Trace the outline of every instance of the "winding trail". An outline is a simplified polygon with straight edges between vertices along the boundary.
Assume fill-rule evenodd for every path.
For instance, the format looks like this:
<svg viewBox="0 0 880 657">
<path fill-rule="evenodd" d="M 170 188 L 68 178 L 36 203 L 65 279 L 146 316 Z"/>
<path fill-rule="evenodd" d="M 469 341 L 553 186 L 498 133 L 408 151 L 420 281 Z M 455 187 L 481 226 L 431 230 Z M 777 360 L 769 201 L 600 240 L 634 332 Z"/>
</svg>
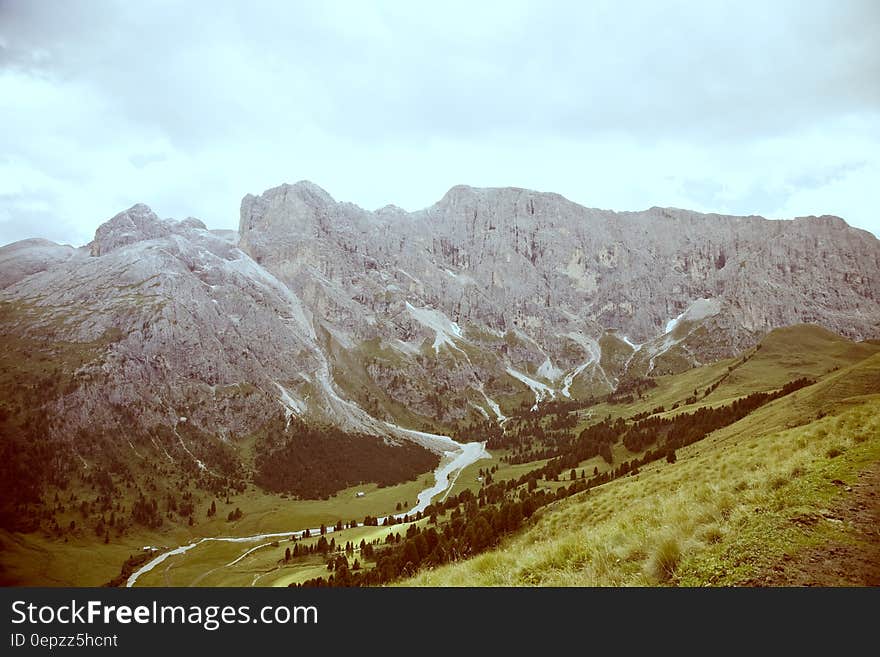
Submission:
<svg viewBox="0 0 880 657">
<path fill-rule="evenodd" d="M 444 492 L 448 495 L 463 469 L 480 459 L 490 457 L 483 442 L 459 443 L 445 436 L 404 429 L 397 427 L 399 431 L 416 434 L 424 438 L 432 438 L 452 448 L 443 452 L 443 458 L 434 473 L 435 484 L 419 492 L 416 505 L 410 510 L 391 516 L 397 519 L 423 512 L 430 504 L 433 499 Z M 139 578 L 153 570 L 170 557 L 183 554 L 205 542 L 247 543 L 293 536 L 301 538 L 306 531 L 313 535 L 320 532 L 320 528 L 291 530 L 240 537 L 204 537 L 193 542 L 173 549 L 156 556 L 132 574 L 126 582 L 126 587 L 133 587 Z M 268 544 L 263 544 L 249 549 L 237 558 L 220 568 L 234 565 L 250 554 Z M 325 528 L 328 534 L 335 530 L 331 525 Z M 378 518 L 379 524 L 384 521 L 387 517 Z M 361 522 L 356 526 L 363 526 Z"/>
</svg>

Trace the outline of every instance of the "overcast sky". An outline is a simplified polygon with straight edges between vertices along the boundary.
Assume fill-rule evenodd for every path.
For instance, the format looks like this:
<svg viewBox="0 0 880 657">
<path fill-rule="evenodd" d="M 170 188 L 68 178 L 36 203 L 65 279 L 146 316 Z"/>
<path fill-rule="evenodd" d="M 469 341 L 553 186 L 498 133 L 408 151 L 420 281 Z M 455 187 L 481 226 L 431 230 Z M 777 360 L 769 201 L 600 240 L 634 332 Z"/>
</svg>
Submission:
<svg viewBox="0 0 880 657">
<path fill-rule="evenodd" d="M 880 2 L 513 2 L 219 2 L 0 1 L 0 244 L 35 235 L 73 244 L 88 243 L 99 223 L 137 202 L 146 202 L 162 217 L 198 216 L 213 228 L 237 228 L 240 197 L 286 182 L 310 179 L 338 198 L 373 210 L 391 202 L 413 211 L 434 203 L 453 185 L 517 186 L 557 192 L 587 206 L 633 211 L 655 205 L 780 218 L 832 213 L 880 235 Z"/>
</svg>

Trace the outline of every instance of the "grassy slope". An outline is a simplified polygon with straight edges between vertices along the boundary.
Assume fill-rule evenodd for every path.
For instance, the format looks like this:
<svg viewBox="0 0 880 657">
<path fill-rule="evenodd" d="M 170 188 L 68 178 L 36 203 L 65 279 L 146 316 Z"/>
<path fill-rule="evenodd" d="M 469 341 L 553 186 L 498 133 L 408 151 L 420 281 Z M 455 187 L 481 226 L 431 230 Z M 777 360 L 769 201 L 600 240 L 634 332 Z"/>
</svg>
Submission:
<svg viewBox="0 0 880 657">
<path fill-rule="evenodd" d="M 679 487 L 682 480 L 687 483 L 699 483 L 701 479 L 693 475 L 693 468 L 700 470 L 701 458 L 712 458 L 715 451 L 727 452 L 730 445 L 764 430 L 783 428 L 787 425 L 802 423 L 804 418 L 813 417 L 828 405 L 865 392 L 880 379 L 875 369 L 880 366 L 880 355 L 849 368 L 830 374 L 820 383 L 769 405 L 740 422 L 681 452 L 682 460 L 666 473 L 676 482 L 671 488 Z M 215 568 L 231 561 L 243 552 L 242 546 L 207 544 L 186 555 L 171 560 L 160 569 L 145 577 L 142 583 L 146 585 L 212 585 L 245 586 L 255 584 L 281 586 L 328 574 L 321 557 L 311 557 L 286 564 L 278 562 L 287 544 L 283 540 L 277 547 L 269 545 L 249 556 L 231 568 Z M 637 477 L 620 480 L 591 493 L 593 499 L 602 495 L 607 496 L 608 506 L 604 513 L 604 520 L 613 523 L 615 518 L 624 517 L 624 529 L 615 530 L 629 535 L 638 520 L 626 520 L 625 516 L 632 493 L 619 494 L 618 486 L 636 483 L 664 470 L 666 464 L 652 464 Z M 692 394 L 693 387 L 709 385 L 726 374 L 729 361 L 666 377 L 660 393 L 663 399 L 678 399 Z M 452 490 L 457 493 L 465 488 L 478 489 L 480 485 L 477 479 L 479 469 L 497 466 L 499 470 L 492 476 L 498 481 L 518 476 L 541 465 L 544 461 L 510 466 L 500 461 L 501 454 L 493 454 L 493 458 L 475 463 L 462 473 Z M 567 518 L 572 501 L 567 501 L 552 507 L 541 522 L 551 519 L 552 527 L 547 531 L 548 535 L 566 534 L 572 519 Z M 639 548 L 649 561 L 643 564 L 635 583 L 649 583 L 666 579 L 656 571 L 657 556 Z M 364 537 L 384 537 L 388 530 L 384 528 L 360 528 L 335 534 L 337 541 L 351 540 L 357 542 Z M 479 579 L 464 581 L 465 585 L 493 584 L 566 583 L 562 580 L 548 581 L 483 582 Z M 677 504 L 691 505 L 687 488 L 665 500 L 672 508 Z M 804 372 L 798 370 L 790 371 L 781 366 L 775 377 L 785 381 L 804 374 L 820 373 L 816 370 Z M 710 542 L 717 540 L 722 530 L 708 526 L 700 528 L 700 535 Z M 632 456 L 622 445 L 614 445 L 615 463 Z M 752 371 L 767 373 L 769 356 L 757 359 Z M 580 465 L 591 471 L 595 464 L 603 471 L 608 467 L 600 457 Z M 724 478 L 742 463 L 732 462 L 721 468 Z M 708 399 L 679 410 L 691 410 L 699 405 L 721 403 L 715 400 Z M 822 368 L 830 369 L 829 358 L 815 358 Z M 541 482 L 540 486 L 552 489 L 566 482 Z M 778 485 L 780 475 L 765 473 L 772 482 L 770 487 Z M 589 518 L 574 518 L 574 526 L 582 528 Z M 682 552 L 682 547 L 676 542 L 667 541 L 662 546 L 669 550 L 673 544 Z M 731 384 L 730 396 L 740 396 L 741 390 Z M 743 487 L 742 481 L 727 481 L 728 487 Z M 348 509 L 347 496 L 341 494 L 339 503 Z M 727 500 L 723 497 L 719 513 L 726 513 Z M 624 406 L 626 416 L 634 412 L 633 406 Z M 651 491 L 663 491 L 658 480 Z M 603 582 L 599 579 L 595 583 L 628 583 L 624 581 Z M 776 463 L 776 471 L 784 466 L 786 462 Z M 690 542 L 681 541 L 686 547 L 694 545 L 689 537 Z M 703 490 L 700 494 L 708 499 L 713 498 Z M 830 346 L 837 350 L 837 341 L 832 341 Z M 763 490 L 760 485 L 754 484 L 759 494 Z M 706 473 L 715 474 L 716 470 L 709 468 Z M 584 584 L 582 580 L 567 583 Z M 260 531 L 268 525 L 260 523 Z M 760 450 L 753 455 L 760 459 Z M 664 498 L 661 492 L 653 497 Z M 387 498 L 390 505 L 395 496 Z M 805 469 L 793 465 L 791 469 Z M 777 435 L 777 441 L 786 439 Z M 775 387 L 768 384 L 764 389 Z M 428 582 L 433 584 L 450 582 Z"/>
<path fill-rule="evenodd" d="M 859 405 L 869 400 L 880 391 L 880 352 L 854 365 L 831 373 L 815 384 L 775 401 L 730 427 L 720 430 L 707 439 L 708 444 L 733 441 L 750 436 L 802 425 L 823 415 L 838 413 L 850 406 Z"/>
<path fill-rule="evenodd" d="M 674 403 L 682 404 L 675 412 L 691 412 L 699 407 L 726 404 L 731 400 L 754 392 L 774 390 L 795 379 L 805 377 L 817 379 L 863 361 L 873 355 L 880 354 L 880 345 L 869 342 L 855 343 L 816 325 L 799 325 L 772 331 L 762 340 L 760 349 L 748 351 L 744 358 L 728 359 L 673 375 L 656 377 L 657 387 L 647 391 L 642 398 L 630 404 L 600 404 L 582 413 L 583 419 L 577 430 L 593 422 L 594 418 L 613 417 L 629 417 L 637 413 L 648 412 L 659 406 L 664 406 L 668 413 Z M 693 394 L 695 389 L 701 392 L 696 403 L 685 406 L 684 401 Z M 706 388 L 720 381 L 718 387 L 707 396 L 702 396 Z"/>
<path fill-rule="evenodd" d="M 344 490 L 330 500 L 296 502 L 252 490 L 234 498 L 230 509 L 239 506 L 246 514 L 238 523 L 227 523 L 223 518 L 228 510 L 223 504 L 217 519 L 205 519 L 202 511 L 195 528 L 180 527 L 160 532 L 140 530 L 103 546 L 88 535 L 65 543 L 49 540 L 34 534 L 23 536 L 0 532 L 4 581 L 54 585 L 66 584 L 99 585 L 117 574 L 122 561 L 145 545 L 175 546 L 205 535 L 245 535 L 306 527 L 392 512 L 397 502 L 412 502 L 425 484 L 426 474 L 417 481 L 382 489 L 370 486 L 356 488 L 368 492 L 365 498 L 354 498 L 355 489 Z M 680 453 L 695 458 L 713 450 L 726 453 L 750 438 L 801 424 L 823 413 L 831 413 L 872 400 L 861 395 L 876 390 L 880 377 L 880 344 L 855 344 L 815 327 L 794 327 L 772 333 L 746 363 L 733 371 L 715 392 L 691 406 L 682 407 L 676 412 L 689 411 L 703 404 L 716 404 L 756 389 L 771 389 L 800 375 L 824 376 L 819 383 L 780 400 Z M 631 405 L 604 405 L 593 409 L 594 418 L 608 414 L 627 416 L 663 404 L 668 406 L 725 377 L 729 366 L 739 361 L 732 360 L 694 369 L 675 376 L 658 377 L 659 386 Z M 466 487 L 478 489 L 477 470 L 498 465 L 495 481 L 515 477 L 539 466 L 544 462 L 510 466 L 500 462 L 496 453 L 491 460 L 479 461 L 463 472 L 453 490 L 457 493 Z M 665 468 L 665 464 L 653 464 L 635 479 L 628 478 L 593 491 L 590 500 L 610 495 L 610 509 L 616 494 L 604 492 L 642 480 Z M 188 565 L 189 572 L 152 577 L 143 583 L 162 584 L 168 576 L 176 584 L 188 584 L 211 566 Z M 201 583 L 248 584 L 253 570 L 233 576 L 212 576 Z M 316 576 L 311 570 L 293 577 L 287 568 L 277 576 L 289 582 Z M 580 465 L 590 471 L 597 464 L 602 471 L 606 466 L 599 457 Z M 615 446 L 615 462 L 631 457 L 622 446 Z M 275 576 L 267 576 L 259 584 L 275 583 Z M 559 484 L 542 481 L 541 485 L 552 489 Z M 849 365 L 863 357 L 861 364 Z M 669 471 L 685 464 L 681 461 Z M 728 475 L 735 467 L 728 465 Z"/>
<path fill-rule="evenodd" d="M 832 540 L 847 541 L 846 526 L 824 515 L 841 493 L 833 481 L 853 482 L 859 471 L 880 459 L 880 354 L 827 377 L 818 384 L 770 404 L 742 420 L 679 452 L 677 464 L 658 462 L 645 467 L 639 475 L 623 478 L 548 507 L 528 528 L 490 552 L 467 561 L 420 574 L 403 585 L 456 586 L 572 585 L 731 584 L 744 581 L 786 554 Z M 816 420 L 820 413 L 837 413 Z"/>
<path fill-rule="evenodd" d="M 801 377 L 819 378 L 836 369 L 851 365 L 880 352 L 877 345 L 866 343 L 855 343 L 816 325 L 799 325 L 772 331 L 762 340 L 761 347 L 741 366 L 733 370 L 720 386 L 707 399 L 723 399 L 779 387 L 791 380 Z"/>
<path fill-rule="evenodd" d="M 218 504 L 218 517 L 205 520 L 203 512 L 195 527 L 177 526 L 170 530 L 154 531 L 141 528 L 105 544 L 95 539 L 89 534 L 63 542 L 47 539 L 38 534 L 13 534 L 0 530 L 0 551 L 2 555 L 0 577 L 6 584 L 99 586 L 118 575 L 122 564 L 131 554 L 138 554 L 144 545 L 176 547 L 205 536 L 241 536 L 317 527 L 322 523 L 329 525 L 337 521 L 362 520 L 367 515 L 381 516 L 393 512 L 398 502 L 414 503 L 418 493 L 433 481 L 433 474 L 426 474 L 413 481 L 382 488 L 372 484 L 345 489 L 327 500 L 290 500 L 253 489 L 234 497 L 231 505 Z M 244 513 L 242 520 L 232 523 L 225 521 L 226 513 L 238 506 Z M 153 581 L 152 577 L 144 583 L 161 584 L 164 579 Z M 354 497 L 357 491 L 366 492 L 363 498 Z M 238 547 L 241 552 L 257 543 Z"/>
</svg>

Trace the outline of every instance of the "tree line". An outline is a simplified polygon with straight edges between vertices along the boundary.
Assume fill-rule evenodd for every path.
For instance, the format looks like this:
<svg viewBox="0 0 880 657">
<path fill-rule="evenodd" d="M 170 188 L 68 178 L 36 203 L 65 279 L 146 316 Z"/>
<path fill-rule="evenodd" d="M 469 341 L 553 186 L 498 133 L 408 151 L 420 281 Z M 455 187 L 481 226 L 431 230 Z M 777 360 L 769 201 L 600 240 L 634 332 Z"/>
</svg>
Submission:
<svg viewBox="0 0 880 657">
<path fill-rule="evenodd" d="M 355 569 L 347 567 L 347 560 L 332 559 L 332 575 L 308 580 L 297 586 L 310 587 L 342 586 L 351 587 L 384 585 L 400 578 L 413 575 L 422 567 L 432 567 L 473 556 L 494 546 L 504 537 L 514 532 L 539 509 L 554 501 L 585 490 L 587 484 L 579 479 L 568 487 L 563 486 L 555 493 L 528 486 L 528 478 L 522 478 L 487 486 L 478 498 L 469 489 L 425 510 L 430 519 L 425 527 L 410 523 L 404 538 L 399 534 L 389 534 L 386 545 L 360 552 L 363 558 L 374 563 L 371 569 Z M 448 515 L 448 519 L 440 522 L 439 517 Z"/>
<path fill-rule="evenodd" d="M 402 442 L 398 445 L 389 445 L 380 437 L 364 434 L 348 433 L 334 426 L 315 427 L 293 418 L 288 426 L 283 418 L 277 418 L 273 424 L 265 428 L 267 439 L 258 442 L 256 450 L 254 482 L 266 490 L 291 494 L 301 498 L 326 498 L 340 489 L 366 482 L 375 482 L 381 487 L 410 480 L 436 468 L 439 463 L 439 456 L 411 442 Z"/>
<path fill-rule="evenodd" d="M 299 585 L 309 587 L 382 585 L 414 574 L 421 568 L 438 566 L 448 562 L 471 557 L 496 545 L 505 536 L 514 532 L 540 509 L 550 503 L 585 491 L 619 477 L 638 473 L 640 467 L 652 461 L 665 458 L 670 464 L 676 461 L 676 449 L 700 440 L 713 431 L 737 421 L 763 405 L 814 383 L 812 379 L 800 378 L 773 392 L 754 393 L 718 408 L 703 408 L 669 418 L 655 417 L 642 418 L 634 422 L 608 418 L 582 431 L 566 445 L 558 446 L 559 453 L 544 466 L 513 479 L 492 483 L 488 477 L 476 496 L 470 489 L 428 506 L 423 515 L 430 517 L 426 527 L 410 524 L 403 539 L 399 533 L 387 535 L 385 546 L 365 550 L 362 542 L 361 557 L 376 564 L 370 569 L 348 567 L 348 560 L 331 559 L 328 569 L 334 573 L 326 577 L 313 578 Z M 578 474 L 576 467 L 579 463 L 607 450 L 619 439 L 641 451 L 647 445 L 662 442 L 658 447 L 603 473 L 595 469 L 589 480 L 583 470 Z M 570 485 L 560 485 L 554 492 L 538 487 L 538 479 L 557 481 L 567 469 Z"/>
</svg>

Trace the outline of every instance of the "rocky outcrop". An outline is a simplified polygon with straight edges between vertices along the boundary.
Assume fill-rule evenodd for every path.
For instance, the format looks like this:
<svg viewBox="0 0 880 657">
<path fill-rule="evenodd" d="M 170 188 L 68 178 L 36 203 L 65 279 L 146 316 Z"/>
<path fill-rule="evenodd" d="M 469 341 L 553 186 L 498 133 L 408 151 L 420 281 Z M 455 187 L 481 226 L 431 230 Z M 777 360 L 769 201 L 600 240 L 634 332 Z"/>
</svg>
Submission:
<svg viewBox="0 0 880 657">
<path fill-rule="evenodd" d="M 667 323 L 703 298 L 713 300 L 713 328 L 720 333 L 706 353 L 713 358 L 738 352 L 771 328 L 812 321 L 855 340 L 877 336 L 880 305 L 880 244 L 870 233 L 852 228 L 837 217 L 809 217 L 788 221 L 700 214 L 683 210 L 655 208 L 642 212 L 620 213 L 584 208 L 558 195 L 513 188 L 484 189 L 456 186 L 432 207 L 410 214 L 391 207 L 372 213 L 352 205 L 338 202 L 309 182 L 270 189 L 260 197 L 246 196 L 241 206 L 241 248 L 290 285 L 303 291 L 308 306 L 356 341 L 377 337 L 389 341 L 431 337 L 432 328 L 413 320 L 405 304 L 430 307 L 466 328 L 503 334 L 513 332 L 535 342 L 523 356 L 534 373 L 546 357 L 566 370 L 588 355 L 570 337 L 571 332 L 597 338 L 611 328 L 639 344 L 664 334 Z"/>
<path fill-rule="evenodd" d="M 64 262 L 77 255 L 78 250 L 70 246 L 62 245 L 43 239 L 27 239 L 0 247 L 0 290 L 26 277 L 46 270 Z"/>
<path fill-rule="evenodd" d="M 421 430 L 454 429 L 481 417 L 499 421 L 520 406 L 611 390 L 625 377 L 666 373 L 738 353 L 775 327 L 811 321 L 853 339 L 880 337 L 880 241 L 834 217 L 809 217 L 786 221 L 711 215 L 661 208 L 621 213 L 585 208 L 558 195 L 513 188 L 478 189 L 457 185 L 433 206 L 410 214 L 392 205 L 373 212 L 336 200 L 313 183 L 301 182 L 243 198 L 239 233 L 207 230 L 198 219 L 162 220 L 145 205 L 136 205 L 99 226 L 92 244 L 79 250 L 34 239 L 0 248 L 0 334 L 30 357 L 36 352 L 65 373 L 66 385 L 39 406 L 68 440 L 78 429 L 134 423 L 177 429 L 182 422 L 222 442 L 250 434 L 273 414 L 298 415 L 314 422 L 332 422 L 347 429 L 404 436 L 393 424 Z M 59 344 L 89 347 L 70 362 L 59 360 Z"/>
<path fill-rule="evenodd" d="M 118 214 L 103 224 L 97 229 L 94 240 L 90 245 L 90 252 L 92 256 L 100 256 L 127 245 L 146 240 L 154 239 L 168 236 L 172 231 L 172 223 L 168 221 L 163 221 L 147 206 L 143 204 L 137 204 L 127 210 Z"/>
<path fill-rule="evenodd" d="M 265 420 L 268 408 L 280 408 L 276 381 L 296 394 L 317 366 L 311 327 L 296 296 L 222 236 L 211 234 L 197 219 L 178 222 L 159 220 L 147 206 L 137 205 L 100 226 L 90 247 L 91 256 L 82 251 L 6 288 L 0 298 L 5 304 L 1 332 L 27 341 L 31 349 L 44 349 L 51 354 L 56 343 L 70 343 L 94 347 L 97 357 L 77 366 L 67 393 L 48 401 L 50 411 L 68 435 L 98 425 L 117 427 L 122 408 L 146 428 L 158 425 L 174 426 L 180 418 L 217 437 L 244 435 Z"/>
</svg>

